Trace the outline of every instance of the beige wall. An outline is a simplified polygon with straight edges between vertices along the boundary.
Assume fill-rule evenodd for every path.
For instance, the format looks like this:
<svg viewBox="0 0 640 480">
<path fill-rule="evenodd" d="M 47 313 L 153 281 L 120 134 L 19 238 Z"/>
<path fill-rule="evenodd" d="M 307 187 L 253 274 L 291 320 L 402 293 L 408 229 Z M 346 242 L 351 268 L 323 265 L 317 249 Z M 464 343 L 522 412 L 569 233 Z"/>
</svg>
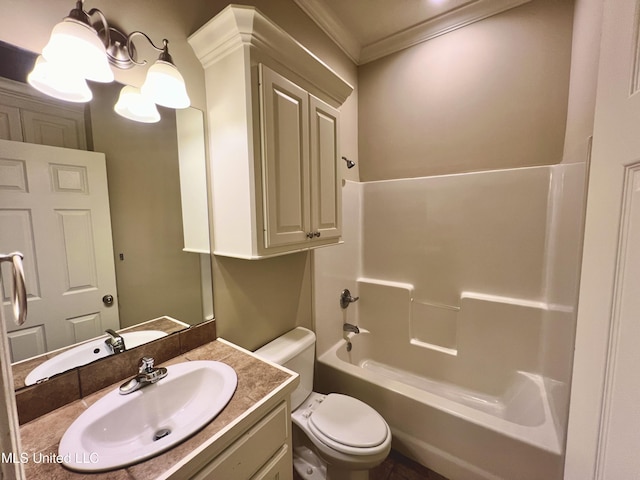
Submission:
<svg viewBox="0 0 640 480">
<path fill-rule="evenodd" d="M 362 159 L 360 171 L 363 181 L 424 176 L 439 174 L 557 163 L 562 160 L 569 80 L 573 2 L 569 0 L 533 0 L 527 4 L 481 21 L 363 66 L 359 70 L 359 154 Z"/>
<path fill-rule="evenodd" d="M 219 258 L 213 258 L 214 309 L 220 335 L 250 349 L 257 347 L 298 324 L 311 326 L 311 283 L 309 253 L 299 254 L 253 262 Z M 187 37 L 223 9 L 230 1 L 173 0 L 86 0 L 85 9 L 100 8 L 110 21 L 124 31 L 143 30 L 159 45 L 164 37 L 169 39 L 170 51 L 176 64 L 183 75 L 194 107 L 205 110 L 204 71 L 187 41 Z M 0 5 L 0 40 L 37 52 L 42 50 L 54 25 L 67 15 L 74 3 L 67 0 L 1 0 Z M 242 3 L 254 5 L 313 52 L 353 86 L 357 83 L 357 68 L 296 5 L 292 0 L 255 0 Z M 342 108 L 341 147 L 343 154 L 357 161 L 357 92 L 353 92 Z M 144 78 L 145 68 L 139 67 L 126 72 L 117 72 L 116 79 L 121 82 L 140 86 Z M 143 42 L 136 42 L 140 57 L 153 61 L 157 55 Z M 358 169 L 354 168 L 345 174 L 357 178 Z"/>
</svg>

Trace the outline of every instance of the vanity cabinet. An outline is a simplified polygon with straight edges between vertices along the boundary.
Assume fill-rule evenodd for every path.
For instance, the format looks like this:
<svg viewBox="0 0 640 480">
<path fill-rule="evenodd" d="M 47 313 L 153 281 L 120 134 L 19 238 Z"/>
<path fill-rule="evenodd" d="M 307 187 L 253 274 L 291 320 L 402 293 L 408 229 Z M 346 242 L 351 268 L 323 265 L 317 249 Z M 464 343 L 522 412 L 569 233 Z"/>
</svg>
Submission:
<svg viewBox="0 0 640 480">
<path fill-rule="evenodd" d="M 191 478 L 195 480 L 215 480 L 224 479 L 245 480 L 274 479 L 283 480 L 292 479 L 292 457 L 290 433 L 290 419 L 286 402 L 285 401 L 259 421 L 201 471 Z"/>
<path fill-rule="evenodd" d="M 339 166 L 339 108 L 353 90 L 343 79 L 254 7 L 230 5 L 189 38 L 189 42 L 204 67 L 208 114 L 213 251 L 217 255 L 253 259 L 280 255 L 338 243 L 341 235 L 341 178 Z"/>
</svg>

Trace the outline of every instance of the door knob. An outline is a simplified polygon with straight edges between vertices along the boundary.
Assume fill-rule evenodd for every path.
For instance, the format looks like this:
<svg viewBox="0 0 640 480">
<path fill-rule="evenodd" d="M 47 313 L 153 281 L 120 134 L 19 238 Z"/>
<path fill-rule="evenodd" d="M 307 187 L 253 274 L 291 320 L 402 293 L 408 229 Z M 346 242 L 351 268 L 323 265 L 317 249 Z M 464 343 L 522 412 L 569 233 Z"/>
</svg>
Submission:
<svg viewBox="0 0 640 480">
<path fill-rule="evenodd" d="M 108 294 L 104 296 L 103 295 L 102 300 L 105 306 L 112 306 L 114 302 L 114 297 L 110 294 Z"/>
</svg>

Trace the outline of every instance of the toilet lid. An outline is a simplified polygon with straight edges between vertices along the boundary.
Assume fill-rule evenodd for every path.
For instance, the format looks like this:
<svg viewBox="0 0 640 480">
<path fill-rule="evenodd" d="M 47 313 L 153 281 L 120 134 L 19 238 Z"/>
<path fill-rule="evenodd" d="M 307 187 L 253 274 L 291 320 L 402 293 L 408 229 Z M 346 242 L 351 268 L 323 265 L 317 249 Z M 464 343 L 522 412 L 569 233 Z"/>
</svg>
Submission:
<svg viewBox="0 0 640 480">
<path fill-rule="evenodd" d="M 309 425 L 312 431 L 318 436 L 324 436 L 336 443 L 350 447 L 369 448 L 381 445 L 386 439 L 388 435 L 388 427 L 381 415 L 368 405 L 355 398 L 340 394 L 328 394 L 323 402 L 317 407 L 309 418 Z"/>
</svg>

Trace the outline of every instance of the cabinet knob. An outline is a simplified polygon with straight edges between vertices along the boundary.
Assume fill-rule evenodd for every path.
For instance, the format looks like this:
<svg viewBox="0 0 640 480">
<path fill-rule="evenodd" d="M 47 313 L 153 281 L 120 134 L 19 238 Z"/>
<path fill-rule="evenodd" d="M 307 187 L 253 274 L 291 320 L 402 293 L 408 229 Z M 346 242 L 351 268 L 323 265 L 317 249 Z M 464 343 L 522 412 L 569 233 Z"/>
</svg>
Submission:
<svg viewBox="0 0 640 480">
<path fill-rule="evenodd" d="M 315 237 L 320 237 L 321 235 L 322 234 L 318 231 L 317 230 L 314 234 Z"/>
<path fill-rule="evenodd" d="M 306 237 L 310 239 L 314 237 L 314 233 L 312 232 L 308 232 L 306 235 Z"/>
</svg>

